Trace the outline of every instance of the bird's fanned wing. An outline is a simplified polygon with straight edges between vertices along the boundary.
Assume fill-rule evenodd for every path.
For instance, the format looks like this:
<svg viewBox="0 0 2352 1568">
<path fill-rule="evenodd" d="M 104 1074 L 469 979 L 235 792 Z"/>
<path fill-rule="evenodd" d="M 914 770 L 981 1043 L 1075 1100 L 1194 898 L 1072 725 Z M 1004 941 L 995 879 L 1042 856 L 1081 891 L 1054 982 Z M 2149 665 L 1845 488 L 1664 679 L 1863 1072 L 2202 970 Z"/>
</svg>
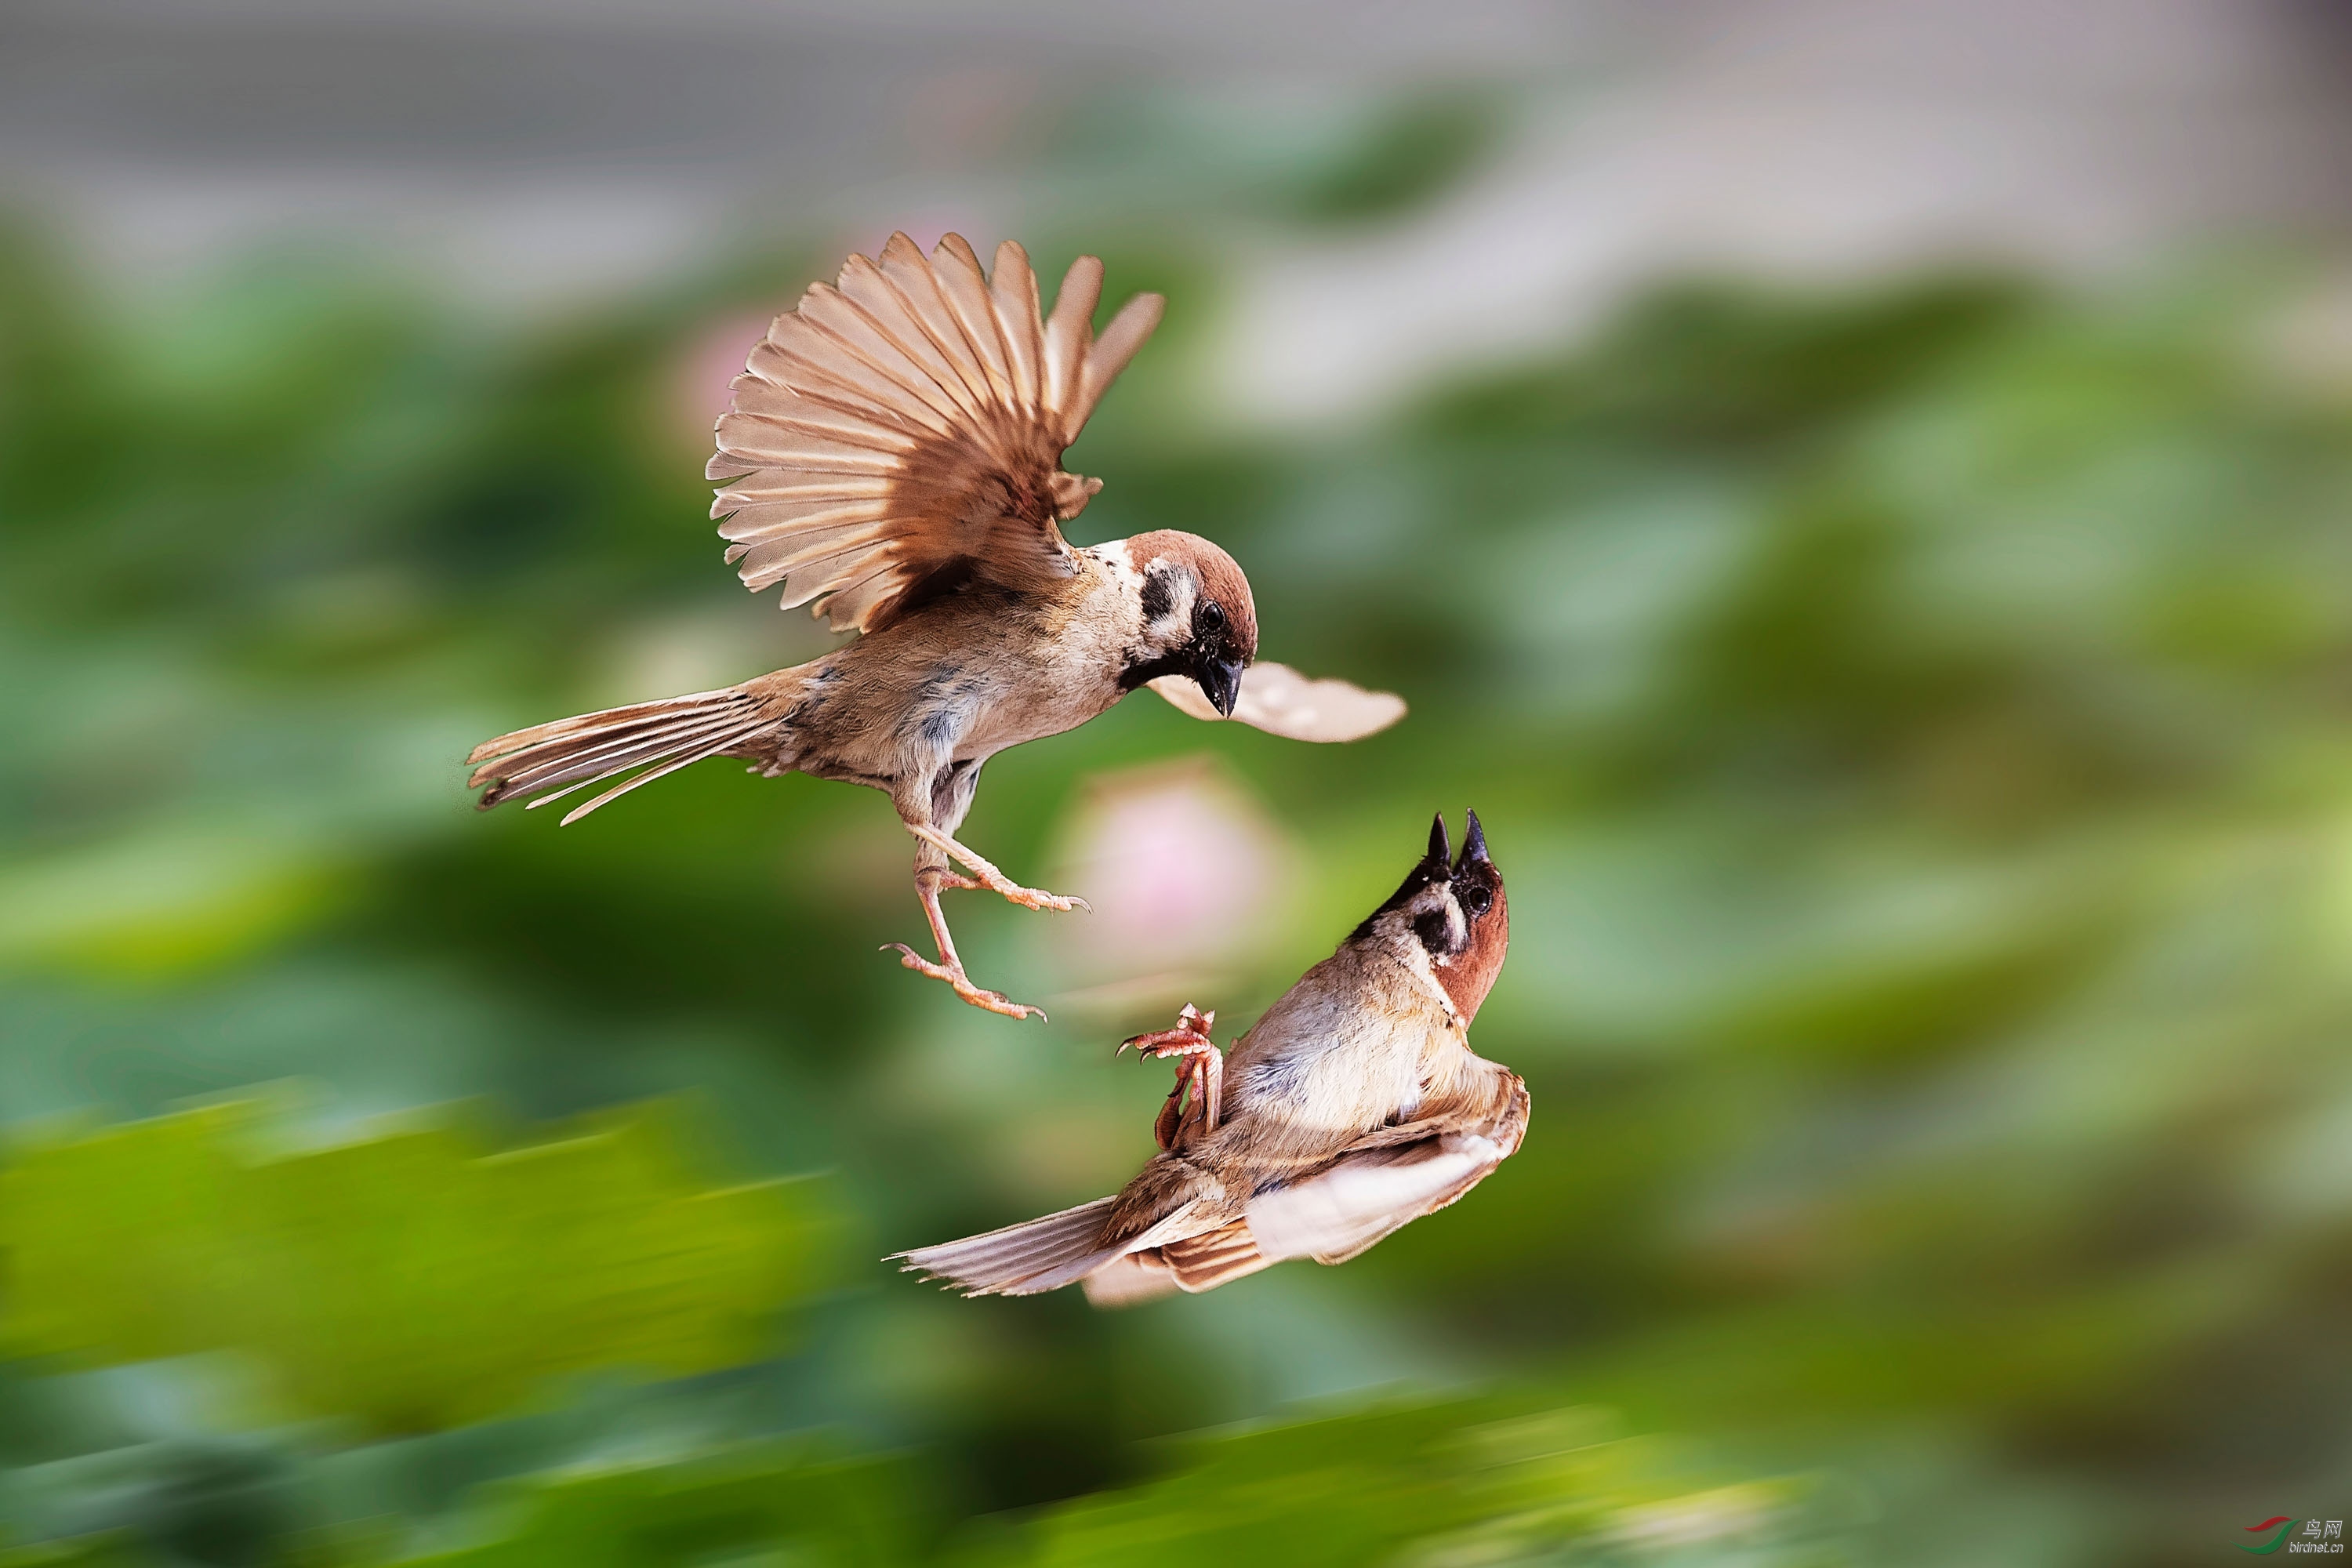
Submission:
<svg viewBox="0 0 2352 1568">
<path fill-rule="evenodd" d="M 1345 742 L 1359 739 L 1389 727 L 1406 714 L 1405 700 L 1392 693 L 1371 691 L 1337 679 L 1313 679 L 1280 663 L 1259 659 L 1244 671 L 1233 719 L 1278 735 L 1308 742 Z M 1150 688 L 1189 716 L 1212 721 L 1223 719 L 1194 681 L 1184 676 L 1164 676 L 1149 682 Z"/>
<path fill-rule="evenodd" d="M 1471 1121 L 1444 1115 L 1378 1131 L 1306 1179 L 1255 1196 L 1246 1207 L 1248 1225 L 1259 1255 L 1269 1260 L 1305 1257 L 1330 1265 L 1352 1258 L 1406 1223 L 1453 1204 L 1517 1149 L 1531 1107 L 1523 1081 L 1513 1075 L 1499 1110 Z"/>
<path fill-rule="evenodd" d="M 1050 320 L 1042 314 L 1035 275 L 1018 244 L 1002 244 L 990 275 L 963 238 L 949 234 L 927 259 L 904 234 L 894 234 L 877 261 L 853 254 L 835 285 L 814 284 L 793 312 L 778 317 L 735 382 L 707 476 L 725 482 L 711 509 L 743 582 L 756 592 L 783 584 L 783 606 L 809 603 L 837 629 L 874 630 L 919 586 L 971 575 L 1017 587 L 1040 585 L 1076 569 L 1056 523 L 1076 516 L 1100 483 L 1062 471 L 1058 462 L 1108 385 L 1158 325 L 1163 301 L 1150 293 L 1130 299 L 1097 339 L 1091 328 L 1103 279 L 1098 259 L 1081 256 L 1066 275 Z"/>
</svg>

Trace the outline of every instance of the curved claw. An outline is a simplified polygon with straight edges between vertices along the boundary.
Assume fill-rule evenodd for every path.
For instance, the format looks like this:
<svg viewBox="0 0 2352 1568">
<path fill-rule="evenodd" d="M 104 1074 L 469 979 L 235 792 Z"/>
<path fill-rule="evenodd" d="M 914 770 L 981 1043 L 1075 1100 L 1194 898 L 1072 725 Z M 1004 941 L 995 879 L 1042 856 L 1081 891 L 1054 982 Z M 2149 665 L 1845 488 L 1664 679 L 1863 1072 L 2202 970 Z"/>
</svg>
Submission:
<svg viewBox="0 0 2352 1568">
<path fill-rule="evenodd" d="M 1143 1058 L 1178 1057 L 1175 1084 L 1155 1122 L 1155 1137 L 1162 1150 L 1174 1151 L 1186 1142 L 1189 1131 L 1203 1134 L 1215 1131 L 1222 1124 L 1222 1081 L 1223 1054 L 1209 1035 L 1215 1013 L 1203 1013 L 1187 1003 L 1174 1028 L 1140 1035 L 1122 1042 L 1115 1056 L 1132 1046 Z"/>
<path fill-rule="evenodd" d="M 948 984 L 965 1003 L 1019 1020 L 1034 1015 L 1043 1022 L 1051 1022 L 1042 1008 L 1010 1001 L 1003 994 L 980 988 L 971 983 L 959 965 L 951 967 L 925 960 L 904 943 L 885 943 L 880 951 L 898 951 L 903 967 Z"/>
<path fill-rule="evenodd" d="M 1150 1058 L 1199 1051 L 1204 1046 L 1214 1048 L 1209 1035 L 1216 1016 L 1214 1010 L 1203 1013 L 1188 1002 L 1181 1010 L 1178 1025 L 1171 1029 L 1146 1033 L 1124 1039 L 1115 1052 L 1115 1057 L 1131 1047 L 1138 1049 L 1140 1057 Z"/>
</svg>

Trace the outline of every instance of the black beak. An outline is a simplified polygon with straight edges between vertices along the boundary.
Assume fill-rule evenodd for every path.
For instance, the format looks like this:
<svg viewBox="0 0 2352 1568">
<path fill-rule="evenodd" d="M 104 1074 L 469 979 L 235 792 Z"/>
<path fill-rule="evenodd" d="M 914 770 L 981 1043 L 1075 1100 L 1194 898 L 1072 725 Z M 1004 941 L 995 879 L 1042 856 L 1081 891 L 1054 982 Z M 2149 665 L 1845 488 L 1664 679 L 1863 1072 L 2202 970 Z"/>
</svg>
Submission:
<svg viewBox="0 0 2352 1568">
<path fill-rule="evenodd" d="M 1211 702 L 1223 716 L 1231 718 L 1237 703 L 1244 666 L 1241 661 L 1202 660 L 1195 673 L 1196 681 Z"/>
<path fill-rule="evenodd" d="M 1444 867 L 1451 858 L 1450 842 L 1444 816 L 1441 812 L 1433 818 L 1426 858 Z"/>
<path fill-rule="evenodd" d="M 1474 810 L 1467 813 L 1468 831 L 1461 859 L 1456 868 L 1472 864 L 1491 864 L 1482 826 Z"/>
</svg>

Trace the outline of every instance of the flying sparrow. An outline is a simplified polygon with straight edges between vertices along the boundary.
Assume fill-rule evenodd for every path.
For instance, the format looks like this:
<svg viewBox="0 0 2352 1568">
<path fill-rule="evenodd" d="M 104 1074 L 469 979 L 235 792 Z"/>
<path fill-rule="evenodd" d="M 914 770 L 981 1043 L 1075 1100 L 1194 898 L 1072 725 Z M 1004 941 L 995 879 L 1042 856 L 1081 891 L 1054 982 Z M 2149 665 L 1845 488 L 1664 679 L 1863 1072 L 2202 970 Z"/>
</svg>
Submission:
<svg viewBox="0 0 2352 1568">
<path fill-rule="evenodd" d="M 1223 1058 L 1207 1033 L 1214 1016 L 1186 1006 L 1175 1028 L 1128 1041 L 1149 1055 L 1176 1058 L 1177 1084 L 1156 1124 L 1161 1150 L 1119 1194 L 1006 1229 L 895 1255 L 906 1268 L 977 1294 L 1033 1295 L 1081 1280 L 1096 1305 L 1122 1305 L 1180 1290 L 1198 1293 L 1289 1258 L 1342 1263 L 1412 1220 L 1454 1202 L 1519 1147 L 1530 1103 L 1521 1078 L 1470 1051 L 1466 1030 L 1502 967 L 1509 933 L 1504 885 L 1474 812 L 1461 858 L 1450 865 L 1444 817 L 1433 824 L 1427 853 L 1395 892 L 1327 959 L 1309 970 Z"/>
<path fill-rule="evenodd" d="M 725 482 L 711 509 L 743 583 L 756 592 L 783 584 L 783 606 L 803 605 L 857 638 L 814 660 L 730 687 L 557 721 L 487 741 L 468 757 L 482 808 L 523 796 L 535 806 L 612 779 L 623 780 L 569 811 L 567 825 L 639 784 L 708 757 L 744 758 L 769 777 L 795 772 L 884 789 L 917 844 L 915 884 L 938 950 L 935 963 L 896 943 L 905 966 L 950 984 L 966 1002 L 1017 1017 L 1039 1011 L 972 984 L 938 903 L 942 889 L 987 889 L 1029 909 L 1067 910 L 1082 901 L 1019 885 L 956 838 L 986 759 L 1006 747 L 1073 729 L 1147 684 L 1193 717 L 1236 719 L 1297 740 L 1348 741 L 1379 731 L 1403 715 L 1402 700 L 1255 660 L 1259 635 L 1249 585 L 1236 562 L 1209 540 L 1169 530 L 1076 549 L 1059 532 L 1101 486 L 1057 466 L 1103 393 L 1159 323 L 1161 298 L 1139 294 L 1095 337 L 1102 263 L 1083 256 L 1070 268 L 1048 320 L 1025 252 L 1005 242 L 989 277 L 964 239 L 950 234 L 929 258 L 897 233 L 876 261 L 853 254 L 834 287 L 816 283 L 753 349 L 718 431 L 708 477 Z"/>
</svg>

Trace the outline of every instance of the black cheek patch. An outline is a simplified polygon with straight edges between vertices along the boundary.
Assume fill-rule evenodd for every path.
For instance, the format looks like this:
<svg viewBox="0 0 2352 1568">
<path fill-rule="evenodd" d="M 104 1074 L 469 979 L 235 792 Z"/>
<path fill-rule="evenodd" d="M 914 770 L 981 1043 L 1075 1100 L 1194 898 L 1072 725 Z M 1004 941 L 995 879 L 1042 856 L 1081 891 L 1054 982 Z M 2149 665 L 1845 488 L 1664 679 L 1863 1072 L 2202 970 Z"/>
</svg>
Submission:
<svg viewBox="0 0 2352 1568">
<path fill-rule="evenodd" d="M 1394 893 L 1355 928 L 1349 940 L 1360 941 L 1370 935 L 1381 915 L 1401 908 L 1433 881 L 1443 879 L 1443 872 L 1433 870 L 1432 863 L 1425 861 L 1415 866 Z"/>
<path fill-rule="evenodd" d="M 1412 929 L 1423 947 L 1433 956 L 1448 956 L 1453 951 L 1449 943 L 1450 925 L 1445 910 L 1440 909 L 1424 912 L 1414 920 Z"/>
<path fill-rule="evenodd" d="M 1122 691 L 1131 691 L 1154 679 L 1170 675 L 1189 675 L 1192 668 L 1192 661 L 1187 654 L 1170 654 L 1150 661 L 1136 661 L 1124 666 L 1118 684 Z"/>
<path fill-rule="evenodd" d="M 1166 572 L 1147 572 L 1141 591 L 1140 601 L 1143 615 L 1147 623 L 1167 616 L 1173 608 L 1174 592 Z"/>
</svg>

